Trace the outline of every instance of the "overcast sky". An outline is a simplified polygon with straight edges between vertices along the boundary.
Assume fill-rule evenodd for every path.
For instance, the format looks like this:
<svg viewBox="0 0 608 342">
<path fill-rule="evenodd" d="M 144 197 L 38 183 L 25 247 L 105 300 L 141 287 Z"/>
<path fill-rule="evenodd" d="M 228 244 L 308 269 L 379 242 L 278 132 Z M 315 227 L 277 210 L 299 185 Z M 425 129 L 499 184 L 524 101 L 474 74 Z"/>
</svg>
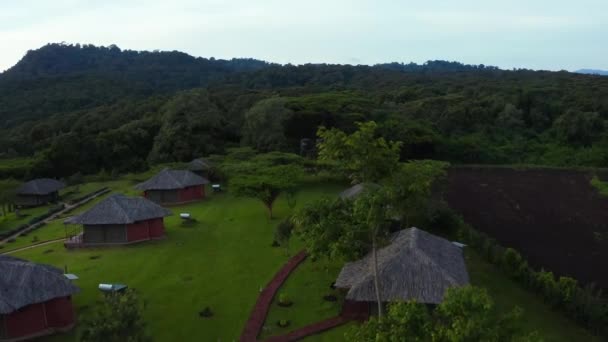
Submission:
<svg viewBox="0 0 608 342">
<path fill-rule="evenodd" d="M 0 71 L 11 67 L 30 49 L 36 49 L 49 42 L 90 43 L 97 45 L 117 44 L 122 49 L 145 50 L 178 50 L 197 56 L 223 58 L 250 57 L 281 63 L 325 62 L 330 63 L 369 64 L 394 61 L 419 63 L 432 59 L 456 60 L 464 63 L 494 65 L 505 68 L 520 67 L 551 70 L 589 68 L 608 69 L 608 0 L 422 0 L 418 1 L 360 0 L 176 0 L 169 1 L 135 0 L 79 1 L 75 0 L 0 0 Z"/>
</svg>

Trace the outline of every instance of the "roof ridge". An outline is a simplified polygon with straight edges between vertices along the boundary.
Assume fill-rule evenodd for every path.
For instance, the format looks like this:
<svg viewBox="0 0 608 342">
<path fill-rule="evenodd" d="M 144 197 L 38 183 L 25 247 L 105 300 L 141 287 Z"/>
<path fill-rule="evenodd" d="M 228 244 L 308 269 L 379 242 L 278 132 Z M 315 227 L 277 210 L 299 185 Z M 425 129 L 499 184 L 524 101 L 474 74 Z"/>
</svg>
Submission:
<svg viewBox="0 0 608 342">
<path fill-rule="evenodd" d="M 128 214 L 125 210 L 121 203 L 122 202 L 117 201 L 116 198 L 117 197 L 122 197 L 126 199 L 129 199 L 125 196 L 121 196 L 121 194 L 117 194 L 118 196 L 115 195 L 115 196 L 110 197 L 116 204 L 120 209 L 123 215 L 127 220 L 132 222 L 133 220 Z"/>
<path fill-rule="evenodd" d="M 417 248 L 418 244 L 417 242 L 414 247 L 414 252 L 419 252 L 420 256 L 421 256 L 427 260 L 436 267 L 442 271 L 441 273 L 447 277 L 452 283 L 457 282 L 455 278 L 451 274 L 448 270 L 447 270 L 433 258 L 422 248 Z M 417 233 L 413 235 L 415 237 L 411 240 L 416 240 L 416 243 L 419 239 L 421 230 L 415 227 L 411 227 L 416 229 L 411 231 Z M 432 236 L 439 239 L 444 240 L 443 238 L 436 236 Z"/>
</svg>

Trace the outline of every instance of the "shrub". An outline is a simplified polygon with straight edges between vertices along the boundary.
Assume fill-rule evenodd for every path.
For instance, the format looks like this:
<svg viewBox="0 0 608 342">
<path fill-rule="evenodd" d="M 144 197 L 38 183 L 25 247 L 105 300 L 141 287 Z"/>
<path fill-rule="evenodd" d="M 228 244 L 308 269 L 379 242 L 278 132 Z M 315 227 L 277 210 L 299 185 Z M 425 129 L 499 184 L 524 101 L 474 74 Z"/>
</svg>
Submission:
<svg viewBox="0 0 608 342">
<path fill-rule="evenodd" d="M 288 307 L 286 306 L 291 306 L 293 303 L 285 293 L 281 293 L 279 296 L 279 299 L 278 304 L 281 306 Z"/>
</svg>

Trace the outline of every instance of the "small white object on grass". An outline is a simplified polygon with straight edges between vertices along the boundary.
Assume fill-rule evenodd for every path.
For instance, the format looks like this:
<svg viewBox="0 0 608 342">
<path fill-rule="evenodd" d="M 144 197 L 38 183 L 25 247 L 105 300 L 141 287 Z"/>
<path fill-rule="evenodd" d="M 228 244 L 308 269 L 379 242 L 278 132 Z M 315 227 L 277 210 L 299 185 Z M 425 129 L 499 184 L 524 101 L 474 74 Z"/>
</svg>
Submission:
<svg viewBox="0 0 608 342">
<path fill-rule="evenodd" d="M 183 219 L 189 219 L 191 216 L 191 214 L 189 213 L 180 213 L 180 217 Z"/>
</svg>

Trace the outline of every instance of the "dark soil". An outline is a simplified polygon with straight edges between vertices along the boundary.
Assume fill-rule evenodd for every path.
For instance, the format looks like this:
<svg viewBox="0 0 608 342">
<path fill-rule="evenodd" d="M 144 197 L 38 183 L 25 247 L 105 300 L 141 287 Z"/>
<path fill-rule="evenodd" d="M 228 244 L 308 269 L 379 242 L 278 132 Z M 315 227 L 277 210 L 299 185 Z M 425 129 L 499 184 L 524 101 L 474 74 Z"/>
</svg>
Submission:
<svg viewBox="0 0 608 342">
<path fill-rule="evenodd" d="M 522 253 L 536 270 L 542 268 L 558 275 L 573 277 L 583 284 L 595 283 L 601 287 L 608 288 L 608 269 L 605 264 L 608 259 L 608 239 L 598 239 L 598 236 L 608 236 L 608 197 L 602 197 L 590 184 L 591 172 L 554 169 L 531 169 L 519 170 L 508 168 L 457 167 L 450 169 L 446 197 L 450 206 L 463 215 L 465 221 L 477 229 L 485 232 L 497 239 L 502 246 L 514 248 Z"/>
</svg>

